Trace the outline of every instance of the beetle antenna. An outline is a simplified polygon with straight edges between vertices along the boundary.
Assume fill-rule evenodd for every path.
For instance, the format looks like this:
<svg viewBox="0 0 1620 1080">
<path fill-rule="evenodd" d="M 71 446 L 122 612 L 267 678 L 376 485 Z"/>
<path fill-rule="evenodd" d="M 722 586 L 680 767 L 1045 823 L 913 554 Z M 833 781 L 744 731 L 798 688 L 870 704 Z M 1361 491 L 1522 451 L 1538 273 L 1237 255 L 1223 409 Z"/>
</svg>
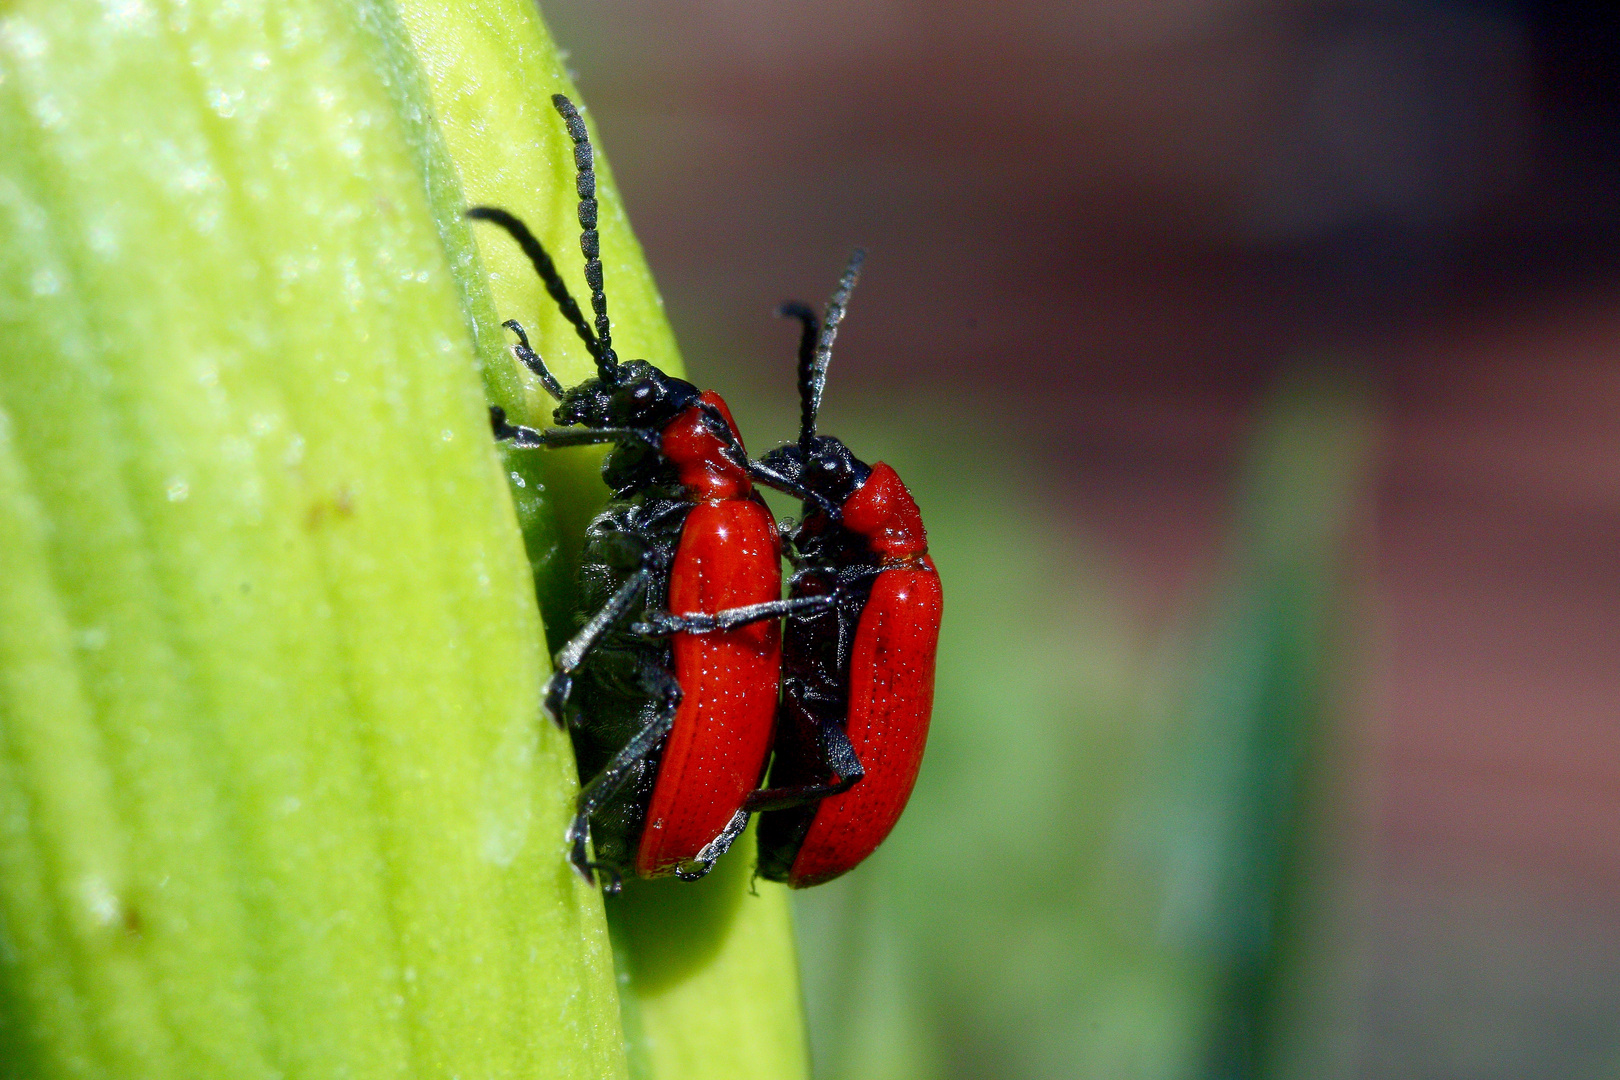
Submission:
<svg viewBox="0 0 1620 1080">
<path fill-rule="evenodd" d="M 798 319 L 802 325 L 798 354 L 798 388 L 801 404 L 801 422 L 799 440 L 800 448 L 807 454 L 810 441 L 815 435 L 816 413 L 811 397 L 812 368 L 820 325 L 817 315 L 805 304 L 791 300 L 779 306 L 776 313 L 779 317 Z"/>
<path fill-rule="evenodd" d="M 616 379 L 617 357 L 612 347 L 600 256 L 599 234 L 597 230 L 598 209 L 593 149 L 585 123 L 568 97 L 559 93 L 552 96 L 553 105 L 562 118 L 573 143 L 578 202 L 577 215 L 581 230 L 580 245 L 584 260 L 584 277 L 589 288 L 600 352 L 595 356 L 600 376 L 604 382 L 611 383 Z"/>
<path fill-rule="evenodd" d="M 488 221 L 499 226 L 509 233 L 528 257 L 562 315 L 571 324 L 592 357 L 600 362 L 601 346 L 544 247 L 521 220 L 507 211 L 495 207 L 476 206 L 465 210 L 463 216 L 469 219 Z"/>
<path fill-rule="evenodd" d="M 801 443 L 808 451 L 808 441 L 814 434 L 815 421 L 824 389 L 834 341 L 865 257 L 865 249 L 855 248 L 837 287 L 828 302 L 823 319 L 820 334 L 807 372 L 802 365 L 800 378 L 802 416 L 809 420 L 801 427 Z"/>
</svg>

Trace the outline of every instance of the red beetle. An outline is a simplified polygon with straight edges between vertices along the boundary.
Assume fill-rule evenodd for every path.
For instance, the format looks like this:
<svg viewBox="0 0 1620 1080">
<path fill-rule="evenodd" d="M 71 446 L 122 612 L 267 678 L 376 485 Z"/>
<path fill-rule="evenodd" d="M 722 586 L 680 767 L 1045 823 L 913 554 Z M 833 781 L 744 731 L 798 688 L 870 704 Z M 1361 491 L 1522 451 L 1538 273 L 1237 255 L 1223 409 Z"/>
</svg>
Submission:
<svg viewBox="0 0 1620 1080">
<path fill-rule="evenodd" d="M 759 874 L 799 889 L 842 875 L 865 859 L 889 834 L 909 799 L 921 763 L 931 714 L 942 595 L 917 504 L 889 465 L 862 463 L 839 439 L 815 434 L 816 421 L 832 345 L 862 260 L 857 252 L 827 308 L 822 326 L 802 304 L 782 308 L 804 324 L 798 361 L 802 414 L 799 442 L 776 449 L 754 467 L 756 478 L 804 498 L 802 523 L 789 535 L 796 570 L 789 585 L 792 598 L 833 597 L 833 606 L 789 614 L 784 637 L 783 694 L 769 787 L 749 799 L 749 809 L 761 810 Z"/>
<path fill-rule="evenodd" d="M 584 124 L 567 98 L 553 96 L 575 146 L 584 273 L 590 289 L 596 328 L 589 327 L 546 251 L 520 220 L 502 210 L 478 206 L 466 216 L 499 224 L 519 243 L 596 362 L 597 376 L 564 391 L 514 320 L 515 352 L 558 400 L 554 427 L 541 430 L 511 425 L 497 406 L 490 410 L 495 435 L 522 448 L 614 443 L 601 471 L 614 496 L 588 527 L 579 576 L 579 631 L 557 654 L 545 701 L 554 718 L 571 730 L 583 784 L 567 838 L 571 861 L 589 881 L 599 869 L 613 891 L 622 875 L 700 877 L 729 845 L 748 820 L 742 804 L 762 779 L 772 736 L 780 673 L 779 616 L 829 601 L 782 601 L 779 537 L 774 519 L 751 485 L 749 460 L 724 401 L 641 360 L 620 362 L 612 348 L 599 256 L 592 149 Z"/>
</svg>

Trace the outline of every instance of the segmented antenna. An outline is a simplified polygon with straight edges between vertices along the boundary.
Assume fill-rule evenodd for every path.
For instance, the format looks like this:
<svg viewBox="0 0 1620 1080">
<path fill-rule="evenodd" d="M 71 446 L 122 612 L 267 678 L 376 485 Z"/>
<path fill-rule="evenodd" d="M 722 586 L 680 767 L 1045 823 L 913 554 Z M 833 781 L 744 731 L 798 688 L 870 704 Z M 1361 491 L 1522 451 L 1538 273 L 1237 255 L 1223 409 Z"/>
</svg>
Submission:
<svg viewBox="0 0 1620 1080">
<path fill-rule="evenodd" d="M 811 374 L 815 345 L 820 327 L 819 319 L 809 307 L 797 301 L 784 302 L 775 312 L 779 317 L 792 318 L 801 322 L 801 334 L 798 352 L 798 391 L 801 403 L 801 421 L 799 441 L 801 448 L 806 449 L 815 432 L 815 413 L 810 404 Z"/>
<path fill-rule="evenodd" d="M 590 291 L 600 352 L 596 357 L 600 376 L 606 382 L 615 381 L 617 358 L 612 347 L 597 227 L 598 209 L 593 149 L 586 126 L 572 102 L 564 94 L 554 94 L 551 101 L 564 121 L 574 147 L 578 204 L 577 215 L 581 230 L 580 245 L 584 260 L 584 276 Z"/>
<path fill-rule="evenodd" d="M 807 365 L 802 344 L 800 363 L 801 423 L 801 447 L 808 453 L 810 440 L 814 437 L 816 419 L 825 385 L 832 347 L 865 256 L 865 250 L 858 248 L 853 252 L 842 278 L 827 305 L 813 356 Z"/>
<path fill-rule="evenodd" d="M 546 250 L 521 219 L 500 208 L 477 206 L 464 211 L 464 218 L 493 222 L 509 233 L 528 257 L 563 316 L 570 323 L 600 367 L 602 348 Z"/>
</svg>

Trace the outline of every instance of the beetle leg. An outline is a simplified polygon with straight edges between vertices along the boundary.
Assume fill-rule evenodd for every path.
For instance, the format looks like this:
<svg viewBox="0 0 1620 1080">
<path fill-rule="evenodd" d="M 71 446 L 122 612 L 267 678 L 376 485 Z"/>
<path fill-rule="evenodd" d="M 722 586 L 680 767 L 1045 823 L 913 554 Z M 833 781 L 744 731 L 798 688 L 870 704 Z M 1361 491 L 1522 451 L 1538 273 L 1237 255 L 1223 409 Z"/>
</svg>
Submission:
<svg viewBox="0 0 1620 1080">
<path fill-rule="evenodd" d="M 539 378 L 549 394 L 555 399 L 560 401 L 564 395 L 564 391 L 560 383 L 547 367 L 542 359 L 532 348 L 524 328 L 516 319 L 505 321 L 502 325 L 512 331 L 519 340 L 511 347 L 514 354 Z"/>
<path fill-rule="evenodd" d="M 783 555 L 792 566 L 796 572 L 803 568 L 805 561 L 798 551 L 798 539 L 802 524 L 800 520 L 789 517 L 785 517 L 777 520 L 778 533 L 782 541 Z"/>
<path fill-rule="evenodd" d="M 833 590 L 842 599 L 837 609 L 836 670 L 848 671 L 856 635 L 869 593 L 870 585 L 864 588 L 858 587 L 867 579 L 875 580 L 883 571 L 882 566 L 855 568 L 840 572 Z"/>
<path fill-rule="evenodd" d="M 635 528 L 647 533 L 659 533 L 667 531 L 680 532 L 680 524 L 691 510 L 691 504 L 680 500 L 670 500 L 664 504 L 650 507 L 644 505 L 637 508 L 638 512 L 633 519 Z"/>
<path fill-rule="evenodd" d="M 680 864 L 675 871 L 676 876 L 682 880 L 689 881 L 697 880 L 706 875 L 718 859 L 727 852 L 735 840 L 746 828 L 750 816 L 748 810 L 738 810 L 721 833 L 701 849 L 693 859 Z"/>
<path fill-rule="evenodd" d="M 645 566 L 629 576 L 603 607 L 593 614 L 581 629 L 554 657 L 554 672 L 543 690 L 545 707 L 558 727 L 565 727 L 564 711 L 573 687 L 574 675 L 587 655 L 605 633 L 622 620 L 651 580 L 651 570 Z"/>
<path fill-rule="evenodd" d="M 661 446 L 660 434 L 657 430 L 629 427 L 557 427 L 544 429 L 540 433 L 544 440 L 543 445 L 550 447 L 561 447 L 615 443 L 640 442 L 654 450 L 659 450 Z"/>
<path fill-rule="evenodd" d="M 636 765 L 657 751 L 672 728 L 681 696 L 679 685 L 671 674 L 659 668 L 655 677 L 663 698 L 658 713 L 620 749 L 603 769 L 580 790 L 576 805 L 576 814 L 566 833 L 566 840 L 571 846 L 570 860 L 588 882 L 594 882 L 592 870 L 601 870 L 611 875 L 606 887 L 609 891 L 617 891 L 618 869 L 591 861 L 585 844 L 590 834 L 590 817 L 613 797 L 633 775 Z"/>
<path fill-rule="evenodd" d="M 514 446 L 522 448 L 543 445 L 540 439 L 540 432 L 536 429 L 510 424 L 502 407 L 491 404 L 489 411 L 492 432 L 497 441 L 512 441 Z"/>
<path fill-rule="evenodd" d="M 747 460 L 745 467 L 751 478 L 762 485 L 789 495 L 815 507 L 836 520 L 841 514 L 841 508 L 826 497 L 817 492 L 810 490 L 780 471 L 766 465 L 761 461 Z"/>
<path fill-rule="evenodd" d="M 607 863 L 589 862 L 585 865 L 589 870 L 603 877 L 602 887 L 605 892 L 611 894 L 616 894 L 622 889 L 623 875 L 619 867 Z M 589 874 L 586 881 L 590 881 Z"/>
<path fill-rule="evenodd" d="M 641 442 L 655 450 L 661 446 L 659 434 L 656 430 L 627 427 L 555 427 L 540 429 L 508 423 L 504 410 L 500 406 L 490 405 L 491 428 L 497 441 L 511 441 L 516 448 L 550 447 L 554 448 L 611 443 Z"/>
<path fill-rule="evenodd" d="M 647 612 L 646 621 L 632 624 L 632 632 L 653 637 L 682 633 L 700 634 L 729 631 L 740 627 L 805 611 L 825 609 L 834 605 L 837 598 L 832 594 L 812 596 L 764 602 L 727 609 L 712 613 L 691 613 L 678 615 L 660 611 Z"/>
<path fill-rule="evenodd" d="M 752 792 L 743 806 L 749 812 L 784 809 L 843 793 L 851 788 L 864 777 L 864 769 L 843 727 L 834 721 L 827 720 L 819 722 L 820 750 L 824 763 L 833 779 L 828 783 L 789 788 L 767 788 Z"/>
<path fill-rule="evenodd" d="M 762 460 L 758 461 L 750 460 L 747 465 L 747 470 L 753 479 L 766 486 L 803 500 L 807 497 L 803 486 L 779 470 L 765 464 Z"/>
</svg>

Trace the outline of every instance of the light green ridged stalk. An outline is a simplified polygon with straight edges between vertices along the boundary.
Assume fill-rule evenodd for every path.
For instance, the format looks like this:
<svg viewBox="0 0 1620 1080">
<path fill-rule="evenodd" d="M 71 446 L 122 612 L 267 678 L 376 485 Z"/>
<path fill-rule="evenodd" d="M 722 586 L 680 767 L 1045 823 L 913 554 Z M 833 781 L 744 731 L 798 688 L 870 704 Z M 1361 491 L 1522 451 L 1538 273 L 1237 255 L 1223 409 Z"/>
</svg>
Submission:
<svg viewBox="0 0 1620 1080">
<path fill-rule="evenodd" d="M 695 885 L 672 881 L 629 883 L 624 896 L 610 902 L 632 1074 L 642 1080 L 703 1080 L 744 1076 L 752 1080 L 795 1080 L 808 1074 L 795 952 L 786 889 L 767 882 L 750 883 L 755 844 L 750 830 L 709 878 Z M 399 0 L 399 10 L 428 77 L 437 124 L 469 204 L 497 205 L 521 216 L 550 250 L 583 305 L 572 149 L 549 98 L 556 91 L 575 95 L 546 31 L 530 0 Z M 518 503 L 549 623 L 567 626 L 573 559 L 585 521 L 607 496 L 597 474 L 598 453 L 527 452 L 508 455 L 524 484 Z M 645 357 L 671 373 L 683 372 L 674 340 L 638 244 L 632 234 L 597 143 L 603 256 L 615 345 L 623 357 Z M 525 257 L 501 230 L 481 223 L 474 230 L 500 317 L 518 319 L 565 386 L 593 374 L 591 361 L 540 285 Z M 507 355 L 489 382 L 496 401 L 530 422 L 544 422 L 551 406 L 537 382 Z M 538 480 L 550 496 L 556 520 L 523 512 L 525 494 Z"/>
<path fill-rule="evenodd" d="M 750 883 L 755 859 L 754 831 L 751 827 L 708 877 L 693 885 L 667 881 L 626 883 L 624 894 L 608 902 L 608 914 L 621 970 L 621 990 L 632 1077 L 662 1080 L 702 1080 L 729 1077 L 794 1080 L 808 1076 L 808 1063 L 793 933 L 786 887 L 761 880 Z"/>
<path fill-rule="evenodd" d="M 544 649 L 510 497 L 491 445 L 464 297 L 483 288 L 471 274 L 460 287 L 424 183 L 425 146 L 402 116 L 407 68 L 384 8 L 287 0 L 186 5 L 126 1 L 106 4 L 12 3 L 0 10 L 0 813 L 0 1073 L 34 1077 L 618 1076 L 625 1068 L 600 901 L 563 866 L 560 839 L 574 783 L 566 741 L 538 715 Z"/>
<path fill-rule="evenodd" d="M 587 373 L 585 358 L 509 241 L 458 216 L 468 203 L 491 202 L 524 215 L 578 283 L 571 156 L 548 96 L 568 87 L 538 17 L 526 3 L 127 0 L 69 4 L 31 0 L 0 5 L 0 1075 L 44 1077 L 622 1077 L 627 1062 L 600 899 L 564 863 L 561 836 L 576 785 L 566 740 L 538 715 L 545 656 L 533 584 L 563 621 L 578 528 L 604 496 L 591 453 L 499 455 L 491 448 L 480 386 L 521 419 L 541 420 L 546 404 L 504 350 L 500 318 L 520 317 L 566 383 Z M 615 910 L 632 1055 L 639 1076 L 803 1075 L 794 956 L 782 890 L 749 893 L 747 843 L 702 887 L 646 886 Z M 679 370 L 667 325 L 609 182 L 601 227 L 620 352 Z"/>
</svg>

